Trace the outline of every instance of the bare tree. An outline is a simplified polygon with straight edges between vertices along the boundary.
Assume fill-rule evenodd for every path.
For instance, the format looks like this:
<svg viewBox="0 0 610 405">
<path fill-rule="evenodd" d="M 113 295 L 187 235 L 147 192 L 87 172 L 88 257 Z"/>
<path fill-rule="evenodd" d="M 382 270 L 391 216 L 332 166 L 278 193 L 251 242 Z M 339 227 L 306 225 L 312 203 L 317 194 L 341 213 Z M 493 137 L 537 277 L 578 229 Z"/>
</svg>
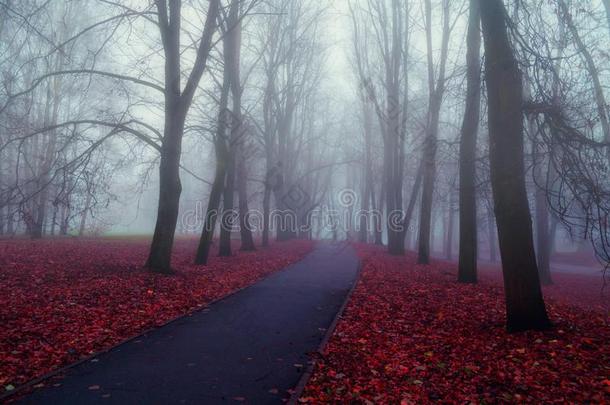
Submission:
<svg viewBox="0 0 610 405">
<path fill-rule="evenodd" d="M 502 0 L 480 0 L 481 16 L 485 49 L 485 74 L 488 96 L 488 116 L 489 124 L 491 180 L 494 199 L 494 209 L 497 222 L 504 279 L 507 315 L 507 329 L 512 332 L 533 329 L 544 329 L 550 326 L 541 291 L 535 255 L 531 220 L 525 184 L 524 153 L 523 101 L 522 78 L 507 32 L 506 12 Z"/>
<path fill-rule="evenodd" d="M 467 35 L 467 83 L 466 108 L 461 132 L 460 147 L 460 169 L 459 173 L 460 183 L 459 195 L 460 199 L 460 229 L 458 281 L 465 283 L 475 283 L 477 279 L 477 218 L 476 195 L 476 145 L 480 114 L 481 72 L 480 53 L 481 41 L 479 0 L 470 0 L 469 24 Z"/>
<path fill-rule="evenodd" d="M 423 179 L 418 241 L 418 263 L 427 265 L 430 261 L 430 246 L 432 207 L 436 170 L 436 160 L 439 122 L 441 107 L 446 87 L 446 68 L 449 40 L 451 29 L 449 10 L 449 1 L 443 0 L 443 23 L 440 55 L 439 60 L 438 74 L 435 74 L 435 68 L 432 45 L 432 7 L 431 0 L 425 0 L 426 43 L 427 47 L 428 81 L 429 101 L 426 128 L 426 135 L 423 154 Z"/>
<path fill-rule="evenodd" d="M 162 39 L 165 58 L 165 123 L 163 137 L 161 141 L 159 174 L 160 183 L 157 219 L 149 256 L 146 264 L 152 271 L 164 273 L 171 272 L 171 255 L 178 216 L 181 189 L 180 176 L 180 163 L 181 147 L 186 117 L 199 82 L 205 70 L 208 57 L 212 47 L 212 39 L 216 29 L 216 21 L 218 17 L 220 0 L 211 0 L 201 38 L 199 42 L 196 59 L 184 88 L 181 87 L 182 68 L 180 51 L 181 17 L 182 3 L 178 0 L 157 0 L 158 24 Z"/>
</svg>

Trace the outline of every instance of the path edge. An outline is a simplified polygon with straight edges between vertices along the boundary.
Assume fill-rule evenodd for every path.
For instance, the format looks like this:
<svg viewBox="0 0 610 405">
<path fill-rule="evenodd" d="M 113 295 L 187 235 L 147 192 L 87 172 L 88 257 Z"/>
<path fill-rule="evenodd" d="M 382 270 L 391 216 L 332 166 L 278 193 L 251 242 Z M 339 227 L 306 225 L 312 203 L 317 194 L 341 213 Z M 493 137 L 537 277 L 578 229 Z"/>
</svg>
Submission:
<svg viewBox="0 0 610 405">
<path fill-rule="evenodd" d="M 316 248 L 315 242 L 312 249 L 299 260 L 295 262 L 291 263 L 279 270 L 271 273 L 252 284 L 240 288 L 224 296 L 218 298 L 188 312 L 177 316 L 157 326 L 152 327 L 143 331 L 136 335 L 127 338 L 106 349 L 93 353 L 74 362 L 52 371 L 18 386 L 13 390 L 6 392 L 0 393 L 0 401 L 8 401 L 13 399 L 27 389 L 35 388 L 35 386 L 43 382 L 66 372 L 76 367 L 129 343 L 144 337 L 153 332 L 159 329 L 192 316 L 207 309 L 212 306 L 241 292 L 251 287 L 276 274 L 284 271 L 296 264 L 302 261 L 310 255 L 315 252 Z"/>
<path fill-rule="evenodd" d="M 360 281 L 360 278 L 363 267 L 363 262 L 359 257 L 358 262 L 358 266 L 355 279 L 347 294 L 343 303 L 339 309 L 330 325 L 327 329 L 325 334 L 316 351 L 317 354 L 322 355 L 324 349 L 332 337 L 337 326 L 356 288 Z M 300 378 L 287 403 L 289 405 L 297 405 L 312 375 L 318 361 L 315 358 L 309 361 L 305 371 Z"/>
</svg>

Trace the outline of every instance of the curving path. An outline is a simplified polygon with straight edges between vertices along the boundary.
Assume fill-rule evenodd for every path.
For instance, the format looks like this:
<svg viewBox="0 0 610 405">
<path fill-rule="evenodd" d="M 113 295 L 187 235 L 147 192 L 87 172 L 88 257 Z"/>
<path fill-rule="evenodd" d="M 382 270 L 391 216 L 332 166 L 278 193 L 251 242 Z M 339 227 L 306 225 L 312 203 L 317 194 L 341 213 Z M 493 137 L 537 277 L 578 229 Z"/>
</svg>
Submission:
<svg viewBox="0 0 610 405">
<path fill-rule="evenodd" d="M 359 263 L 355 253 L 349 245 L 320 243 L 314 251 L 299 262 L 190 316 L 185 317 L 69 370 L 64 378 L 22 399 L 21 403 L 32 404 L 215 404 L 233 403 L 280 404 L 288 395 L 286 391 L 295 387 L 307 365 L 309 352 L 316 351 L 357 277 Z"/>
</svg>

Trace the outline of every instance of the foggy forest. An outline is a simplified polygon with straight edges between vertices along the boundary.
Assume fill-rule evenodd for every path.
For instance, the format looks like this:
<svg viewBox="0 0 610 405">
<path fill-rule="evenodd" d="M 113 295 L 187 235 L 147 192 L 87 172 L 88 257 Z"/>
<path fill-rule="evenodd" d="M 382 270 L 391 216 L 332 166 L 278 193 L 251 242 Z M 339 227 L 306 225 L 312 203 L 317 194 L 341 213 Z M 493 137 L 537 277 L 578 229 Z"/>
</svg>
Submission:
<svg viewBox="0 0 610 405">
<path fill-rule="evenodd" d="M 231 404 L 610 403 L 610 303 L 606 272 L 610 255 L 610 0 L 0 0 L 0 403 L 55 404 Z"/>
</svg>

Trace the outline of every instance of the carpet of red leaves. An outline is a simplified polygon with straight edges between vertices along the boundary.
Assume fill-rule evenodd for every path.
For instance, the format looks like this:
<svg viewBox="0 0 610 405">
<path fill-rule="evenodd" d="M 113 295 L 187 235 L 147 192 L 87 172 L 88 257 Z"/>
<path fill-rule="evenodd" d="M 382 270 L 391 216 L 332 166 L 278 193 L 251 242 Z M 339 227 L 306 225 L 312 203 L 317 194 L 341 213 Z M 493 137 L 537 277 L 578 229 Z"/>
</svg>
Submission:
<svg viewBox="0 0 610 405">
<path fill-rule="evenodd" d="M 141 269 L 146 257 L 148 242 L 144 240 L 119 240 L 107 239 L 85 240 L 67 239 L 41 241 L 11 240 L 0 241 L 0 387 L 3 392 L 7 386 L 15 386 L 99 351 L 107 349 L 128 338 L 206 305 L 210 302 L 249 285 L 299 259 L 312 249 L 312 243 L 305 241 L 286 242 L 253 252 L 240 252 L 229 258 L 212 257 L 208 266 L 191 265 L 197 244 L 197 240 L 180 240 L 176 242 L 173 261 L 177 274 L 173 276 L 153 275 Z"/>
<path fill-rule="evenodd" d="M 304 403 L 323 403 L 408 404 L 437 402 L 446 403 L 610 403 L 610 327 L 607 321 L 608 310 L 600 308 L 601 279 L 592 277 L 583 281 L 566 297 L 562 292 L 570 290 L 570 285 L 561 285 L 579 278 L 574 275 L 555 277 L 559 285 L 545 290 L 549 313 L 555 325 L 551 331 L 508 334 L 504 330 L 505 315 L 502 287 L 496 276 L 485 273 L 477 286 L 456 284 L 456 264 L 437 262 L 429 266 L 416 266 L 414 256 L 391 257 L 378 247 L 357 245 L 363 265 L 361 276 L 342 317 L 322 356 L 317 360 L 314 372 L 300 400 Z M 582 303 L 590 303 L 594 308 L 584 309 Z"/>
</svg>

